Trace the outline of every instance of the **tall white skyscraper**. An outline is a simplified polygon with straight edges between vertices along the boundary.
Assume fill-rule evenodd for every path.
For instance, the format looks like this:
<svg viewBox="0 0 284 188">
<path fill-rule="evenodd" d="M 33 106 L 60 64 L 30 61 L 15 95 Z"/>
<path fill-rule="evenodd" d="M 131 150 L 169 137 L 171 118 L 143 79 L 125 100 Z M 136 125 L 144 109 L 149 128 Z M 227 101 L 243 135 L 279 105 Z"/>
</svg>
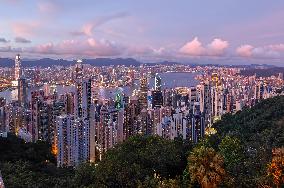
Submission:
<svg viewBox="0 0 284 188">
<path fill-rule="evenodd" d="M 74 110 L 75 114 L 74 125 L 77 131 L 78 136 L 76 141 L 77 143 L 76 154 L 78 155 L 77 160 L 78 158 L 78 163 L 83 162 L 90 161 L 94 161 L 95 157 L 95 144 L 94 140 L 95 132 L 94 121 L 92 120 L 93 116 L 91 116 L 92 96 L 91 83 L 91 79 L 83 79 L 83 65 L 81 60 L 78 60 L 76 65 L 75 76 L 75 84 L 76 90 L 74 100 Z"/>
<path fill-rule="evenodd" d="M 19 54 L 17 54 L 15 60 L 15 79 L 16 81 L 20 78 L 22 74 L 21 65 L 21 59 Z"/>
</svg>

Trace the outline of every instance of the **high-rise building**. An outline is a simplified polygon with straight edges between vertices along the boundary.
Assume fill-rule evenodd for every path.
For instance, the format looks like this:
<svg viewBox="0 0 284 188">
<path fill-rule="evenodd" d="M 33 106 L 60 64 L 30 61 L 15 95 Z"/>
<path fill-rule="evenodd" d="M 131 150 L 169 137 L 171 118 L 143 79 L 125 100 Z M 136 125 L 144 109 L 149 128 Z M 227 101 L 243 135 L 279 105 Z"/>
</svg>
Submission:
<svg viewBox="0 0 284 188">
<path fill-rule="evenodd" d="M 31 114 L 32 120 L 31 118 L 32 124 L 32 131 L 33 141 L 41 140 L 51 142 L 50 125 L 51 120 L 50 113 L 51 112 L 49 106 L 45 100 L 44 94 L 44 90 L 39 90 L 37 91 L 33 91 L 31 94 Z"/>
<path fill-rule="evenodd" d="M 154 89 L 157 91 L 161 91 L 161 88 L 162 86 L 161 87 L 162 83 L 161 78 L 157 73 L 155 76 L 155 82 Z"/>
<path fill-rule="evenodd" d="M 70 115 L 63 115 L 61 116 L 57 116 L 56 121 L 56 127 L 57 133 L 56 137 L 57 143 L 57 148 L 55 153 L 57 154 L 57 165 L 58 167 L 71 166 L 75 166 L 77 154 L 76 156 L 76 149 L 77 132 L 76 128 L 74 125 L 74 116 Z"/>
<path fill-rule="evenodd" d="M 25 107 L 26 107 L 27 101 L 27 86 L 26 79 L 21 77 L 21 78 L 18 79 L 18 101 L 20 105 L 20 106 Z"/>
<path fill-rule="evenodd" d="M 148 81 L 146 76 L 143 76 L 140 80 L 140 91 L 139 100 L 141 107 L 141 109 L 146 108 L 147 110 L 147 101 L 148 85 Z"/>
<path fill-rule="evenodd" d="M 92 151 L 94 152 L 93 147 L 94 149 L 95 143 L 91 143 L 92 137 L 96 136 L 94 134 L 94 128 L 91 124 L 89 119 L 76 118 L 74 121 L 74 126 L 77 133 L 77 136 L 75 140 L 76 144 L 76 149 L 75 154 L 77 155 L 76 160 L 76 165 L 81 163 L 83 162 L 87 162 L 94 161 L 94 153 L 90 152 Z"/>
<path fill-rule="evenodd" d="M 74 105 L 75 107 L 75 118 L 89 118 L 90 116 L 91 96 L 92 98 L 91 89 L 91 79 L 86 80 L 80 79 L 78 80 L 77 80 L 75 85 L 76 89 Z"/>
<path fill-rule="evenodd" d="M 5 105 L 6 107 L 6 102 L 5 98 L 0 97 L 0 132 L 6 132 L 6 110 Z"/>
<path fill-rule="evenodd" d="M 77 60 L 77 62 L 75 66 L 75 79 L 82 79 L 83 77 L 83 64 L 82 60 Z"/>
<path fill-rule="evenodd" d="M 152 107 L 155 108 L 163 106 L 163 96 L 162 92 L 158 90 L 154 90 L 153 92 L 152 90 Z"/>
<path fill-rule="evenodd" d="M 283 80 L 283 73 L 279 73 L 278 75 L 278 79 Z"/>
<path fill-rule="evenodd" d="M 105 152 L 106 152 L 107 148 L 106 147 L 107 143 L 106 135 L 107 137 L 106 130 L 107 129 L 110 119 L 110 114 L 107 106 L 106 105 L 102 105 L 99 112 L 99 122 L 96 127 L 96 131 L 97 145 L 99 149 L 99 153 L 100 155 Z"/>
<path fill-rule="evenodd" d="M 205 124 L 208 125 L 211 123 L 211 96 L 210 83 L 208 82 L 203 82 L 205 83 L 201 83 L 200 88 L 199 98 L 200 104 L 200 110 L 205 116 Z"/>
<path fill-rule="evenodd" d="M 155 76 L 155 84 L 154 91 L 152 91 L 152 107 L 155 108 L 163 106 L 163 94 L 161 90 L 161 78 L 157 73 Z"/>
<path fill-rule="evenodd" d="M 75 111 L 74 125 L 78 133 L 77 141 L 78 143 L 77 151 L 78 155 L 78 163 L 89 161 L 94 161 L 95 156 L 94 152 L 95 142 L 95 121 L 93 120 L 94 116 L 91 113 L 92 100 L 91 79 L 83 79 L 83 65 L 81 60 L 78 60 L 76 65 L 75 76 L 76 77 L 75 82 L 76 92 L 75 90 L 74 105 L 74 113 Z"/>
<path fill-rule="evenodd" d="M 124 140 L 138 133 L 138 116 L 140 112 L 139 106 L 139 102 L 137 96 L 131 96 L 129 100 L 129 102 L 125 107 L 124 121 L 123 130 Z"/>
<path fill-rule="evenodd" d="M 17 54 L 15 60 L 15 79 L 16 81 L 20 78 L 22 74 L 21 65 L 21 58 L 19 54 Z"/>
<path fill-rule="evenodd" d="M 200 106 L 199 102 L 196 102 L 194 105 L 191 118 L 191 123 L 192 132 L 191 130 L 192 136 L 192 141 L 196 143 L 197 142 L 203 137 L 204 137 L 205 131 L 205 124 L 204 113 L 201 113 L 200 110 Z"/>
<path fill-rule="evenodd" d="M 67 93 L 62 96 L 61 96 L 63 101 L 64 101 L 65 106 L 65 110 L 66 114 L 74 114 L 74 100 L 75 96 L 74 93 L 70 92 L 71 93 Z"/>
<path fill-rule="evenodd" d="M 25 115 L 24 116 L 24 111 L 22 107 L 20 107 L 18 102 L 15 101 L 6 106 L 8 107 L 6 108 L 5 106 L 5 113 L 6 123 L 5 123 L 7 127 L 6 130 L 13 133 L 17 135 L 19 131 L 22 127 L 26 126 L 24 119 Z"/>
</svg>

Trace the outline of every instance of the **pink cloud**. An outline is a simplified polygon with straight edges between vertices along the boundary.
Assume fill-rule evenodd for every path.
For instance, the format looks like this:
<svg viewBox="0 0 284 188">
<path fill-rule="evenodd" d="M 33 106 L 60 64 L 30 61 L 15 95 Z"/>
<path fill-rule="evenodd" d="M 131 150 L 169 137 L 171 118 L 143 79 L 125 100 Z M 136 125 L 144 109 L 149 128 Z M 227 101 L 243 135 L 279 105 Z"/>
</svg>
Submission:
<svg viewBox="0 0 284 188">
<path fill-rule="evenodd" d="M 255 58 L 278 58 L 282 56 L 284 56 L 284 45 L 282 44 L 277 44 L 275 45 L 270 45 L 259 47 L 254 47 L 250 45 L 243 45 L 237 48 L 236 51 L 237 55 L 242 56 L 240 57 Z"/>
<path fill-rule="evenodd" d="M 226 49 L 228 48 L 229 44 L 228 42 L 218 38 L 214 39 L 208 46 L 208 53 L 209 55 L 218 56 L 223 55 Z"/>
<path fill-rule="evenodd" d="M 219 56 L 223 55 L 226 49 L 228 48 L 229 44 L 227 41 L 217 38 L 215 39 L 205 47 L 203 45 L 198 39 L 196 36 L 192 41 L 188 42 L 183 46 L 179 49 L 179 53 L 180 52 L 183 54 L 193 56 Z"/>
<path fill-rule="evenodd" d="M 199 56 L 204 55 L 205 49 L 202 45 L 201 41 L 200 43 L 197 37 L 195 37 L 192 41 L 188 42 L 182 47 L 181 47 L 179 51 L 184 54 L 194 56 Z"/>
<path fill-rule="evenodd" d="M 114 56 L 121 55 L 123 51 L 123 47 L 112 42 L 107 40 L 97 40 L 93 38 L 89 38 L 89 39 L 83 41 L 73 40 L 66 40 L 56 44 L 52 43 L 49 43 L 40 45 L 30 48 L 26 48 L 25 51 L 29 53 L 49 54 L 52 55 L 65 55 L 84 56 L 93 57 L 110 56 Z"/>
<path fill-rule="evenodd" d="M 250 57 L 252 56 L 252 52 L 254 48 L 253 46 L 249 45 L 243 45 L 241 46 L 236 49 L 236 52 L 239 56 L 244 57 Z"/>
<path fill-rule="evenodd" d="M 32 48 L 26 50 L 29 52 L 39 53 L 44 54 L 50 54 L 55 53 L 54 48 L 54 44 L 50 42 L 51 43 L 42 44 Z"/>
<path fill-rule="evenodd" d="M 280 52 L 284 52 L 284 44 L 275 44 L 273 45 L 269 45 L 268 47 L 272 50 Z"/>
<path fill-rule="evenodd" d="M 29 37 L 34 35 L 38 30 L 40 26 L 40 23 L 36 21 L 30 21 L 32 22 L 27 22 L 23 23 L 21 22 L 13 23 L 12 25 L 12 29 L 15 35 L 18 36 L 23 36 L 27 37 L 27 36 Z"/>
</svg>

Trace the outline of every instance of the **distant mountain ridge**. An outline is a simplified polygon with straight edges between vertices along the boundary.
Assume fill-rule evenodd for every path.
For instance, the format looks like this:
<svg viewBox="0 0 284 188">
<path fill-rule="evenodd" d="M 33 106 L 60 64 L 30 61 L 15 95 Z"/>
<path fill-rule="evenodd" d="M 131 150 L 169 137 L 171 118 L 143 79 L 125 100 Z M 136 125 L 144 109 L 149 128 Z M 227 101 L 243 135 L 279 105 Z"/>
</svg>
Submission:
<svg viewBox="0 0 284 188">
<path fill-rule="evenodd" d="M 284 75 L 284 67 L 268 67 L 270 68 L 261 69 L 257 68 L 253 68 L 244 70 L 241 71 L 241 75 L 247 76 L 251 76 L 256 75 L 256 77 L 268 77 L 273 75 L 278 77 L 279 73 L 283 73 Z"/>
<path fill-rule="evenodd" d="M 109 58 L 97 58 L 95 59 L 83 59 L 83 62 L 94 66 L 106 66 L 115 65 L 136 66 L 140 66 L 142 63 L 132 58 L 117 58 L 113 59 Z M 47 58 L 42 58 L 44 59 L 34 60 L 22 59 L 22 66 L 27 67 L 31 67 L 38 66 L 42 67 L 59 66 L 69 66 L 74 64 L 76 60 L 70 60 L 56 59 L 58 60 Z M 9 58 L 0 58 L 0 66 L 3 67 L 13 67 L 14 65 L 14 60 Z"/>
<path fill-rule="evenodd" d="M 254 69 L 259 67 L 260 66 L 267 68 L 275 68 L 275 66 L 273 65 L 261 64 L 249 64 L 245 65 L 235 64 L 231 65 L 223 64 L 218 64 L 218 62 L 214 62 L 210 63 L 208 62 L 198 63 L 193 61 L 180 63 L 182 62 L 168 61 L 164 61 L 153 63 L 142 62 L 137 60 L 133 58 L 97 58 L 93 59 L 83 59 L 84 64 L 89 64 L 93 66 L 108 66 L 112 65 L 116 66 L 121 65 L 130 66 L 134 66 L 136 67 L 141 65 L 142 64 L 149 66 L 162 65 L 172 66 L 178 64 L 183 65 L 181 64 L 189 65 L 193 67 L 200 66 L 214 66 L 218 67 L 222 66 L 227 67 L 238 67 L 242 68 L 244 67 L 248 69 Z M 37 66 L 41 67 L 62 66 L 68 66 L 73 65 L 75 64 L 75 60 L 54 59 L 48 58 L 43 58 L 41 59 L 36 59 L 38 60 L 30 59 L 22 59 L 22 66 L 25 67 L 33 67 Z M 0 67 L 14 67 L 14 59 L 8 58 L 1 58 L 0 56 Z"/>
</svg>

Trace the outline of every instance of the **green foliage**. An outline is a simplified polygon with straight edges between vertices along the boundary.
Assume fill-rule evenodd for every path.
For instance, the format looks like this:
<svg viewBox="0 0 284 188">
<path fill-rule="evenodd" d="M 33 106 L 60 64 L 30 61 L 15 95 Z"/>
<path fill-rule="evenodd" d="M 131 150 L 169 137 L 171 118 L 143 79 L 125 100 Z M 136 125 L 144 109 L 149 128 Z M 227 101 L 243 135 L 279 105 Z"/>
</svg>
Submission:
<svg viewBox="0 0 284 188">
<path fill-rule="evenodd" d="M 60 169 L 55 166 L 55 159 L 52 155 L 50 151 L 50 146 L 44 142 L 30 143 L 26 143 L 22 140 L 13 135 L 9 135 L 8 138 L 0 138 L 0 167 L 4 183 L 6 187 L 48 187 L 71 187 L 72 174 L 73 170 L 71 169 Z"/>
<path fill-rule="evenodd" d="M 225 166 L 229 169 L 227 170 L 235 170 L 234 167 L 240 163 L 242 161 L 244 156 L 243 155 L 244 150 L 243 149 L 239 139 L 228 136 L 224 137 L 219 145 L 219 150 L 220 154 L 224 157 Z"/>
<path fill-rule="evenodd" d="M 266 167 L 272 158 L 272 149 L 283 146 L 284 142 L 284 96 L 279 96 L 262 101 L 250 109 L 247 108 L 239 112 L 234 115 L 228 114 L 222 117 L 222 120 L 213 125 L 217 132 L 216 138 L 218 138 L 220 143 L 219 147 L 220 153 L 224 156 L 226 169 L 237 184 L 236 186 L 245 187 L 255 187 L 260 186 L 262 180 L 266 173 Z"/>
<path fill-rule="evenodd" d="M 198 182 L 202 187 L 207 188 L 217 187 L 224 179 L 226 174 L 224 168 L 224 164 L 223 157 L 220 155 L 212 148 L 201 146 L 199 147 L 195 147 L 188 157 L 188 170 L 190 175 L 191 183 L 193 183 Z"/>
<path fill-rule="evenodd" d="M 114 186 L 119 187 L 137 187 L 138 183 L 143 182 L 150 177 L 159 176 L 162 180 L 172 178 L 182 174 L 186 166 L 187 151 L 189 150 L 189 146 L 178 140 L 174 141 L 166 140 L 159 137 L 149 137 L 137 136 L 131 138 L 115 148 L 107 152 L 106 156 L 104 158 L 98 165 L 96 169 L 96 177 L 100 185 L 104 185 L 110 187 Z"/>
<path fill-rule="evenodd" d="M 51 151 L 51 146 L 48 144 L 44 142 L 30 143 L 26 143 L 21 139 L 15 136 L 16 135 L 9 134 L 7 138 L 4 138 L 0 137 L 0 149 L 1 153 L 0 157 L 0 161 L 19 161 L 17 160 L 29 161 L 33 163 L 39 163 L 47 161 L 45 160 L 55 163 L 56 161 L 55 157 L 51 154 L 50 149 Z"/>
<path fill-rule="evenodd" d="M 43 188 L 48 186 L 49 187 L 67 187 L 71 186 L 70 181 L 72 179 L 66 178 L 70 176 L 70 173 L 66 170 L 58 169 L 54 166 L 51 167 L 51 169 L 47 170 L 48 167 L 43 167 L 39 168 L 34 166 L 34 165 L 29 162 L 19 160 L 21 161 L 11 162 L 5 162 L 0 165 L 1 170 L 4 182 L 6 187 L 28 187 Z"/>
<path fill-rule="evenodd" d="M 181 187 L 181 181 L 178 177 L 173 179 L 165 179 L 163 180 L 159 177 L 151 177 L 153 178 L 148 177 L 142 182 L 138 182 L 138 183 L 137 187 L 140 188 L 177 188 Z"/>
<path fill-rule="evenodd" d="M 84 163 L 80 165 L 75 169 L 75 175 L 73 181 L 73 186 L 76 187 L 95 187 L 96 183 L 95 166 L 96 165 L 88 163 Z"/>
</svg>

